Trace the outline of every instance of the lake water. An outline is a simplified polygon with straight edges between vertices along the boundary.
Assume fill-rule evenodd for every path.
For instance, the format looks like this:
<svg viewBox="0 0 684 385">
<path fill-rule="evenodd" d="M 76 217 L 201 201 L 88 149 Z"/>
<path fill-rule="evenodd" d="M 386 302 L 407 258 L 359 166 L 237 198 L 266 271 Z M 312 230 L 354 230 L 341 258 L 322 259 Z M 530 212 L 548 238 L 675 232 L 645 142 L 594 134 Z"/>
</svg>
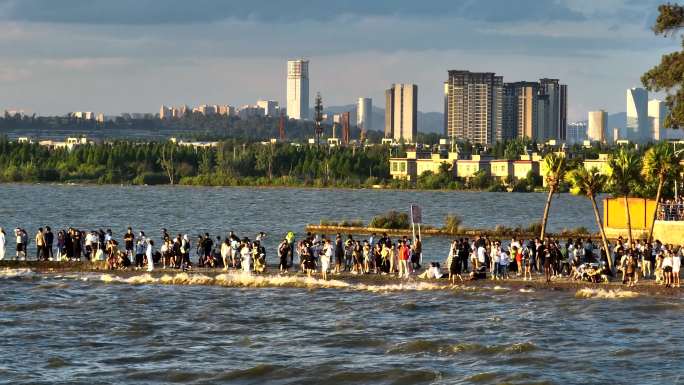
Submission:
<svg viewBox="0 0 684 385">
<path fill-rule="evenodd" d="M 477 228 L 492 228 L 498 224 L 511 227 L 524 226 L 541 219 L 546 197 L 545 193 L 504 193 L 370 190 L 223 188 L 155 186 L 136 186 L 21 185 L 0 185 L 0 227 L 10 230 L 17 226 L 26 228 L 31 238 L 38 228 L 48 225 L 55 229 L 72 226 L 81 229 L 111 229 L 120 239 L 128 225 L 158 239 L 161 228 L 167 228 L 171 234 L 186 233 L 194 239 L 198 234 L 208 232 L 213 235 L 224 235 L 231 229 L 239 235 L 252 238 L 260 231 L 265 231 L 269 236 L 266 243 L 267 251 L 273 251 L 283 235 L 292 230 L 301 237 L 305 224 L 318 224 L 320 220 L 360 219 L 367 223 L 376 215 L 392 209 L 407 212 L 411 203 L 419 204 L 423 210 L 423 221 L 428 225 L 441 226 L 446 214 L 453 213 L 462 217 L 465 226 Z M 555 231 L 583 226 L 593 231 L 597 230 L 590 202 L 584 197 L 561 194 L 554 198 L 549 219 L 549 231 Z M 425 257 L 431 260 L 444 260 L 448 251 L 448 240 L 444 238 L 425 238 L 424 243 Z"/>
<path fill-rule="evenodd" d="M 684 346 L 682 327 L 683 299 L 642 296 L 618 299 L 612 294 L 587 290 L 590 298 L 576 298 L 574 291 L 509 291 L 495 287 L 472 289 L 457 288 L 441 289 L 435 285 L 411 283 L 400 286 L 373 287 L 360 284 L 327 283 L 340 287 L 326 288 L 314 282 L 304 284 L 304 277 L 258 281 L 207 285 L 205 277 L 193 285 L 186 275 L 177 285 L 155 283 L 155 278 L 124 281 L 108 275 L 36 276 L 27 272 L 0 272 L 0 338 L 0 384 L 218 384 L 642 384 L 680 384 Z"/>
<path fill-rule="evenodd" d="M 257 278 L 228 275 L 213 278 L 181 274 L 165 277 L 140 275 L 125 279 L 105 274 L 40 275 L 22 270 L 0 270 L 0 384 L 166 384 L 170 383 L 217 384 L 679 384 L 684 356 L 683 303 L 681 296 L 661 297 L 589 290 L 577 298 L 574 291 L 511 291 L 493 286 L 473 289 L 452 288 L 417 282 L 381 286 L 313 281 L 292 277 Z M 265 230 L 270 236 L 267 246 L 272 250 L 279 237 L 290 230 L 300 233 L 306 223 L 317 223 L 321 218 L 366 220 L 389 209 L 406 210 L 411 202 L 423 206 L 425 223 L 439 225 L 446 213 L 459 213 L 467 226 L 525 225 L 541 216 L 545 195 L 535 194 L 278 189 L 21 185 L 0 185 L 0 226 L 11 229 L 19 224 L 33 233 L 38 226 L 93 228 L 112 228 L 119 237 L 128 225 L 156 236 L 162 226 L 176 232 L 222 234 L 231 229 L 244 236 Z M 589 203 L 581 197 L 559 195 L 553 205 L 550 221 L 550 230 L 580 226 L 595 229 Z M 427 259 L 443 259 L 447 239 L 426 238 Z"/>
</svg>

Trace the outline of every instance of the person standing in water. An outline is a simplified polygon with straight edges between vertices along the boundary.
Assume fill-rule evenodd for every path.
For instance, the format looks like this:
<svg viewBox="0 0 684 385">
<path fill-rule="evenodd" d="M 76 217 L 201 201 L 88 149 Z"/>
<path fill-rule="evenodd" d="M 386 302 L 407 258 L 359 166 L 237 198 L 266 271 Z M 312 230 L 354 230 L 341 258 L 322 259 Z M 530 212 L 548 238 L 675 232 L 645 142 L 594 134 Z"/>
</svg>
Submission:
<svg viewBox="0 0 684 385">
<path fill-rule="evenodd" d="M 154 242 L 151 238 L 147 242 L 146 252 L 147 266 L 147 271 L 150 272 L 154 270 L 153 250 Z"/>
<path fill-rule="evenodd" d="M 334 253 L 332 244 L 331 244 L 330 240 L 326 239 L 324 244 L 323 251 L 321 258 L 321 271 L 323 279 L 327 280 L 328 276 L 327 274 L 330 267 L 331 262 Z"/>
<path fill-rule="evenodd" d="M 0 229 L 0 261 L 4 260 L 6 248 L 6 235 L 3 228 L 1 226 Z"/>
<path fill-rule="evenodd" d="M 288 270 L 288 260 L 290 252 L 290 244 L 287 238 L 284 238 L 278 247 L 279 263 L 279 268 L 281 273 L 286 273 Z"/>
</svg>

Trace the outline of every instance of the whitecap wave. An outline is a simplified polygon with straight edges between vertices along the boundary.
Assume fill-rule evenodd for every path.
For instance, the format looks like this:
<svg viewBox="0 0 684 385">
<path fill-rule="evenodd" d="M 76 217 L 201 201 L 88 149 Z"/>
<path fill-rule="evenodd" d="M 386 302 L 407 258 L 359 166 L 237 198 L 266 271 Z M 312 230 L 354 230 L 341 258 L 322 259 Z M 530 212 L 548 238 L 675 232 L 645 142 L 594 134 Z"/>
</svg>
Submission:
<svg viewBox="0 0 684 385">
<path fill-rule="evenodd" d="M 32 278 L 37 275 L 34 271 L 28 268 L 5 268 L 0 270 L 0 279 L 6 279 L 27 278 Z"/>
<path fill-rule="evenodd" d="M 575 295 L 576 298 L 585 298 L 608 299 L 624 299 L 635 298 L 641 295 L 637 292 L 618 289 L 614 290 L 610 289 L 600 289 L 584 288 L 577 291 Z"/>
<path fill-rule="evenodd" d="M 253 288 L 264 287 L 287 287 L 310 288 L 338 288 L 363 291 L 376 292 L 415 291 L 440 290 L 453 289 L 449 286 L 425 282 L 405 282 L 393 284 L 354 284 L 335 279 L 327 280 L 311 277 L 306 277 L 290 275 L 254 275 L 242 273 L 225 273 L 214 276 L 181 272 L 174 274 L 165 274 L 158 278 L 148 274 L 144 274 L 125 277 L 109 274 L 100 274 L 100 281 L 106 283 L 117 283 L 138 285 L 149 284 L 178 285 L 213 285 L 229 287 L 249 287 Z"/>
</svg>

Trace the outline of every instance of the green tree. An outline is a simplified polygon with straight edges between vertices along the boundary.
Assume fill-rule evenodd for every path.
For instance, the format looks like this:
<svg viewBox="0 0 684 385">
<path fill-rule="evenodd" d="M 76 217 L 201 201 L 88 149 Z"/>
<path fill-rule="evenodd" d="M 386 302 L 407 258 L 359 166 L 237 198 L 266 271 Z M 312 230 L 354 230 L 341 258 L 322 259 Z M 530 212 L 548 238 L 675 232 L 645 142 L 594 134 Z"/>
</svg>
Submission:
<svg viewBox="0 0 684 385">
<path fill-rule="evenodd" d="M 663 91 L 667 93 L 665 101 L 669 111 L 665 119 L 664 126 L 676 128 L 680 127 L 684 121 L 684 76 L 684 49 L 676 52 L 663 55 L 659 64 L 642 75 L 641 80 L 644 86 L 650 91 L 659 92 Z M 684 6 L 669 3 L 658 6 L 659 15 L 653 28 L 654 34 L 666 36 L 674 34 L 684 26 Z M 684 39 L 681 44 L 684 46 Z"/>
<path fill-rule="evenodd" d="M 658 185 L 655 199 L 658 205 L 661 200 L 663 187 L 669 178 L 678 178 L 681 172 L 680 157 L 676 155 L 674 150 L 667 142 L 662 142 L 655 145 L 646 151 L 643 160 L 643 165 L 641 173 L 647 180 L 656 181 Z M 653 229 L 657 213 L 654 213 L 649 229 L 649 234 L 648 241 L 651 242 L 653 234 Z"/>
<path fill-rule="evenodd" d="M 545 156 L 543 160 L 545 168 L 545 174 L 544 176 L 549 190 L 546 201 L 542 219 L 541 230 L 540 236 L 542 240 L 545 238 L 545 234 L 551 202 L 554 194 L 559 190 L 560 184 L 564 178 L 566 170 L 566 160 L 565 156 L 554 153 L 550 153 Z"/>
<path fill-rule="evenodd" d="M 631 248 L 633 240 L 632 234 L 631 219 L 628 196 L 629 198 L 632 183 L 637 179 L 640 173 L 641 167 L 639 155 L 634 151 L 625 147 L 621 147 L 610 156 L 608 161 L 609 171 L 609 181 L 614 193 L 619 196 L 623 196 L 628 232 L 629 247 Z"/>
<path fill-rule="evenodd" d="M 598 169 L 594 168 L 587 170 L 584 166 L 580 165 L 572 170 L 566 175 L 566 179 L 571 186 L 571 193 L 578 195 L 585 195 L 591 202 L 595 217 L 596 223 L 599 228 L 604 249 L 607 255 L 608 265 L 611 270 L 613 269 L 613 262 L 610 253 L 608 242 L 600 216 L 596 200 L 596 195 L 604 189 L 607 182 L 607 176 L 600 173 Z"/>
</svg>

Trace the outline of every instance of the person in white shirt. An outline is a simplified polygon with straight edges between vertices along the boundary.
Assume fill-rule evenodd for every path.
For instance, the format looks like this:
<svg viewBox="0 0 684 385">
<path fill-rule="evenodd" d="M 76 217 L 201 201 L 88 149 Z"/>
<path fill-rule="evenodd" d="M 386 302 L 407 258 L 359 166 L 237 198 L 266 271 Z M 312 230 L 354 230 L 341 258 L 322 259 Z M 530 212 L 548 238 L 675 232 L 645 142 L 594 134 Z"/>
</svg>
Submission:
<svg viewBox="0 0 684 385">
<path fill-rule="evenodd" d="M 1 226 L 0 228 L 0 260 L 3 260 L 5 255 L 6 245 L 6 239 L 4 230 Z"/>
<path fill-rule="evenodd" d="M 229 266 L 229 260 L 231 252 L 230 240 L 231 239 L 227 238 L 221 243 L 220 253 L 224 264 L 224 266 L 223 270 L 228 270 Z"/>
<path fill-rule="evenodd" d="M 682 250 L 681 247 L 679 253 L 675 254 L 674 253 L 672 264 L 672 285 L 675 287 L 680 287 L 680 280 L 681 256 Z"/>
<path fill-rule="evenodd" d="M 477 266 L 475 267 L 479 268 L 481 266 L 485 265 L 486 254 L 486 250 L 484 246 L 479 246 L 477 249 Z"/>
<path fill-rule="evenodd" d="M 246 240 L 245 243 L 244 241 L 240 250 L 241 260 L 241 265 L 242 267 L 244 272 L 249 273 L 251 270 L 251 251 L 249 247 L 249 244 Z"/>
<path fill-rule="evenodd" d="M 152 239 L 149 239 L 147 243 L 146 253 L 147 265 L 147 271 L 150 272 L 154 270 L 153 251 L 153 247 L 154 243 Z"/>
<path fill-rule="evenodd" d="M 490 269 L 491 275 L 491 279 L 494 280 L 499 278 L 500 261 L 500 257 L 501 251 L 498 242 L 493 244 L 492 244 L 490 253 L 491 263 Z"/>
<path fill-rule="evenodd" d="M 500 279 L 508 279 L 508 266 L 511 261 L 510 262 L 510 257 L 507 251 L 502 250 L 500 255 L 499 262 L 499 275 Z"/>
<path fill-rule="evenodd" d="M 332 260 L 333 256 L 333 247 L 330 240 L 326 239 L 324 245 L 323 249 L 323 253 L 320 260 L 321 262 L 321 271 L 323 279 L 327 281 L 327 273 L 330 268 L 330 264 Z"/>
</svg>

